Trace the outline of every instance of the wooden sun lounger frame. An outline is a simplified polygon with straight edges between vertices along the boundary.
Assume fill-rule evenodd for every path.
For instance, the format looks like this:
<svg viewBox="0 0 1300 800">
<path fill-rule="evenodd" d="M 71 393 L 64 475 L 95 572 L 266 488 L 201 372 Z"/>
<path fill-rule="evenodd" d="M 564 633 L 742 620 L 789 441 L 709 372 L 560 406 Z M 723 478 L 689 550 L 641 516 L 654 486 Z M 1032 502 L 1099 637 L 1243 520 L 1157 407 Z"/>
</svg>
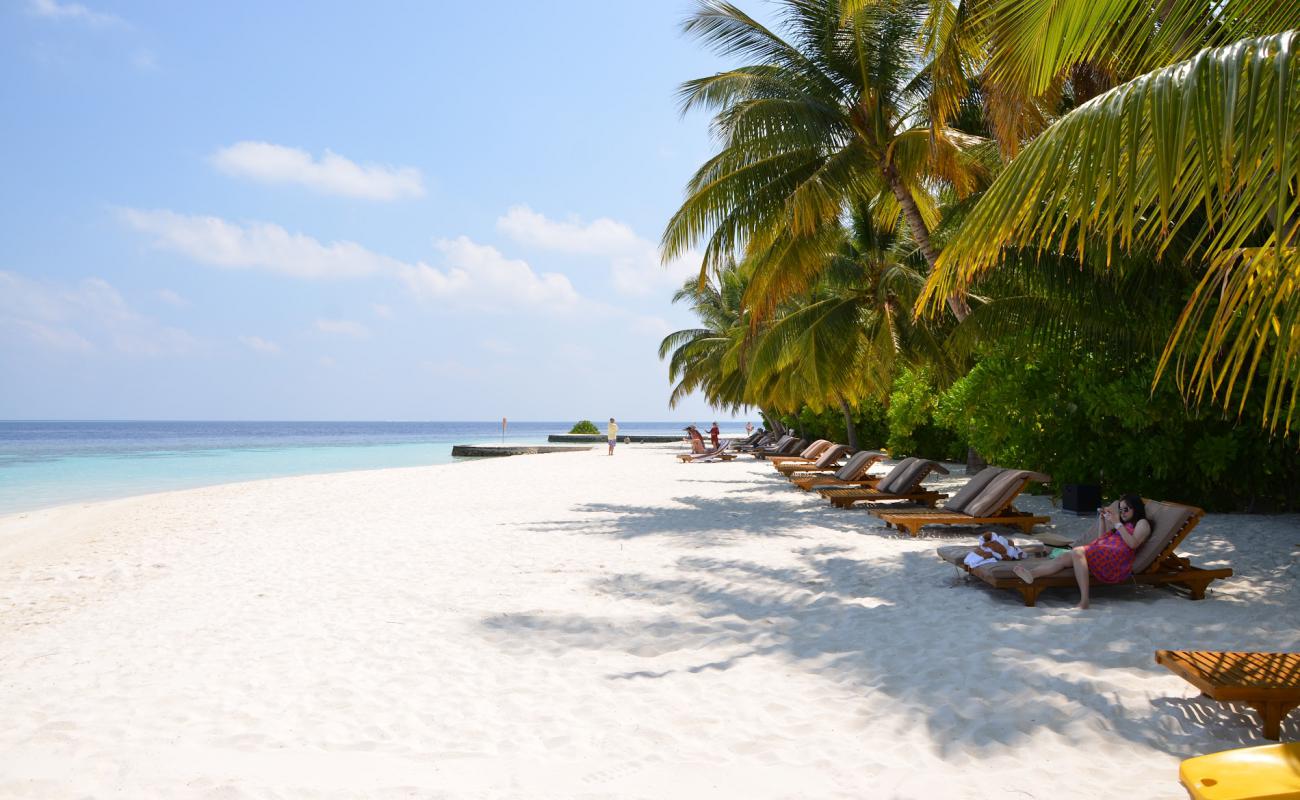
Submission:
<svg viewBox="0 0 1300 800">
<path fill-rule="evenodd" d="M 777 465 L 776 470 L 786 477 L 798 472 L 815 473 L 833 473 L 843 466 L 843 462 L 850 453 L 846 452 L 839 454 L 829 465 L 822 467 L 815 466 L 816 461 L 802 462 L 787 462 Z"/>
<path fill-rule="evenodd" d="M 827 486 L 857 488 L 874 488 L 885 475 L 875 475 L 851 481 L 842 481 L 824 473 L 795 473 L 788 477 L 792 483 L 804 492 L 811 491 L 814 486 Z"/>
<path fill-rule="evenodd" d="M 1036 525 L 1051 522 L 1049 517 L 1019 511 L 1009 504 L 1001 512 L 981 517 L 975 517 L 939 509 L 918 508 L 914 509 L 872 509 L 871 513 L 881 519 L 887 527 L 896 527 L 915 537 L 921 528 L 930 525 L 961 526 L 968 525 L 1000 525 L 1019 528 L 1024 534 L 1029 534 Z"/>
<path fill-rule="evenodd" d="M 860 501 L 873 505 L 877 503 L 903 501 L 933 509 L 940 500 L 946 499 L 949 495 L 929 490 L 921 490 L 900 494 L 895 494 L 877 491 L 873 489 L 844 486 L 830 486 L 826 487 L 818 487 L 818 492 L 829 500 L 833 506 L 840 508 L 849 508 Z"/>
<path fill-rule="evenodd" d="M 1029 534 L 1035 525 L 1051 522 L 1049 517 L 1018 511 L 1012 504 L 1030 481 L 1042 480 L 1047 477 L 1031 473 L 1024 476 L 1017 490 L 1002 508 L 985 516 L 975 517 L 963 513 L 937 509 L 873 509 L 869 512 L 881 519 L 887 527 L 896 527 L 915 537 L 922 527 L 929 525 L 998 525 L 1018 527 L 1024 534 Z"/>
<path fill-rule="evenodd" d="M 1128 580 L 1140 585 L 1169 585 L 1185 587 L 1191 600 L 1204 599 L 1207 588 L 1214 580 L 1224 579 L 1233 575 L 1231 568 L 1202 568 L 1193 566 L 1188 558 L 1175 555 L 1175 549 L 1206 514 L 1202 509 L 1189 506 L 1193 512 L 1147 568 L 1139 573 L 1134 573 Z M 1021 594 L 1026 606 L 1032 607 L 1043 589 L 1055 587 L 1073 588 L 1077 586 L 1074 576 L 1070 574 L 1036 577 L 1032 584 L 1027 584 L 1015 576 L 1008 576 L 992 579 L 980 578 L 995 588 L 1016 590 Z M 1090 587 L 1108 586 L 1095 580 L 1090 580 Z M 962 565 L 969 572 L 975 574 L 973 570 Z"/>
<path fill-rule="evenodd" d="M 824 444 L 818 446 L 812 457 L 806 457 L 802 455 L 791 455 L 787 456 L 781 455 L 770 456 L 767 460 L 779 469 L 784 464 L 814 464 L 827 449 L 836 446 L 836 443 L 826 440 Z M 814 445 L 810 445 L 803 450 L 809 450 Z"/>
<path fill-rule="evenodd" d="M 711 461 L 730 461 L 736 458 L 737 454 L 729 451 L 729 444 L 725 443 L 715 450 L 711 450 L 700 453 L 689 453 L 677 454 L 677 458 L 684 463 L 695 463 Z"/>
<path fill-rule="evenodd" d="M 793 455 L 797 451 L 801 451 L 808 446 L 807 440 L 797 439 L 792 440 L 782 447 L 778 449 L 763 448 L 758 450 L 752 450 L 747 453 L 753 456 L 757 459 L 764 460 L 774 457 L 780 457 Z"/>
<path fill-rule="evenodd" d="M 1300 706 L 1300 653 L 1281 653 L 1156 650 L 1155 661 L 1191 683 L 1211 698 L 1221 702 L 1241 702 L 1249 705 L 1259 713 L 1263 722 L 1263 737 L 1276 741 L 1280 739 L 1282 721 L 1289 712 Z"/>
</svg>

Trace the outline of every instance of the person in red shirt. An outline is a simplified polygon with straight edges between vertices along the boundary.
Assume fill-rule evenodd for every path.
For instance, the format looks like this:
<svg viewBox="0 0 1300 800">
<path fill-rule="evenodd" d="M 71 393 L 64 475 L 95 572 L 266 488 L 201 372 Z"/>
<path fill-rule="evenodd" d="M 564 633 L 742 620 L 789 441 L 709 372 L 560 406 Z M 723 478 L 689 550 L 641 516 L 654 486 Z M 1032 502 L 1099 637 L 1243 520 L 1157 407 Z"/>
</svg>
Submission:
<svg viewBox="0 0 1300 800">
<path fill-rule="evenodd" d="M 719 445 L 719 440 L 720 430 L 717 422 L 714 421 L 709 431 L 712 449 L 717 449 Z"/>
</svg>

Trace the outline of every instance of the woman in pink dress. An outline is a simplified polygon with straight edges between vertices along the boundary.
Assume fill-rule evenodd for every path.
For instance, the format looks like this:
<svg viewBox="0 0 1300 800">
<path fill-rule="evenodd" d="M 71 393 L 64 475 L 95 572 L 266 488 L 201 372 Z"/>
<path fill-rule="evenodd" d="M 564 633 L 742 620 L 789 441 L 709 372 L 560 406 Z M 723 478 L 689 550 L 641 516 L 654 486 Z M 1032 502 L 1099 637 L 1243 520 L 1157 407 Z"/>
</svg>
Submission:
<svg viewBox="0 0 1300 800">
<path fill-rule="evenodd" d="M 1142 499 L 1137 494 L 1126 494 L 1118 502 L 1118 519 L 1108 507 L 1102 507 L 1098 519 L 1097 538 L 1085 547 L 1072 549 L 1069 554 L 1028 567 L 1017 565 L 1013 571 L 1024 583 L 1032 583 L 1036 578 L 1073 570 L 1081 595 L 1078 608 L 1087 609 L 1089 605 L 1090 576 L 1103 583 L 1114 584 L 1123 582 L 1131 575 L 1135 553 L 1150 534 L 1151 528 L 1145 516 L 1145 509 Z"/>
</svg>

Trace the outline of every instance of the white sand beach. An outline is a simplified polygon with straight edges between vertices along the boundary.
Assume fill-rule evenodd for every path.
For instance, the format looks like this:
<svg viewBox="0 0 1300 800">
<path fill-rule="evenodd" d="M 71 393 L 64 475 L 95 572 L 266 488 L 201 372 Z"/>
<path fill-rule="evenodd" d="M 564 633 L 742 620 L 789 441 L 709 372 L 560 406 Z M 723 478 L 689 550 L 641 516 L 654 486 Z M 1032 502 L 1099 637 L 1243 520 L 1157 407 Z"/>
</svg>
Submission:
<svg viewBox="0 0 1300 800">
<path fill-rule="evenodd" d="M 1153 661 L 1156 648 L 1300 650 L 1300 516 L 1209 515 L 1180 548 L 1199 565 L 1231 565 L 1237 574 L 1196 603 L 1165 589 L 1123 587 L 1096 591 L 1090 611 L 1074 612 L 1075 592 L 1049 591 L 1030 609 L 1014 594 L 966 581 L 933 554 L 937 545 L 971 539 L 954 531 L 902 538 L 862 510 L 838 510 L 785 484 L 767 463 L 680 464 L 664 446 L 621 446 L 613 459 L 602 452 L 526 456 L 448 465 L 268 480 L 61 508 L 0 518 L 0 798 L 467 798 L 534 797 L 958 798 L 1183 797 L 1176 770 L 1184 757 L 1263 742 L 1254 711 L 1211 701 Z M 1300 739 L 1300 711 L 1284 722 L 1283 739 Z M 1060 530 L 1074 531 L 1088 522 L 1054 512 Z M 1030 498 L 1021 508 L 1050 511 L 1047 498 Z"/>
</svg>

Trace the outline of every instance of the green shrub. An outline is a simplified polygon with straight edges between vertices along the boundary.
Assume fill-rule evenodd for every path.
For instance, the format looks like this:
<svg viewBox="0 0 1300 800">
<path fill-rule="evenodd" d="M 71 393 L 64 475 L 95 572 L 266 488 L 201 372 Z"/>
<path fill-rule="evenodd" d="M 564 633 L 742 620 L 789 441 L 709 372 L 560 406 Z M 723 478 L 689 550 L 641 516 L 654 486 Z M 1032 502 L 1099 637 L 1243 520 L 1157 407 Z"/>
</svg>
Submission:
<svg viewBox="0 0 1300 800">
<path fill-rule="evenodd" d="M 569 432 L 571 434 L 599 434 L 599 430 L 593 422 L 589 420 L 581 420 L 574 425 Z"/>
<path fill-rule="evenodd" d="M 1295 508 L 1300 501 L 1300 456 L 1294 436 L 1270 438 L 1260 425 L 1259 407 L 1248 405 L 1240 420 L 1226 419 L 1216 410 L 1187 408 L 1170 380 L 1151 390 L 1155 358 L 1135 354 L 1124 359 L 1106 358 L 1077 349 L 1056 350 L 1042 346 L 1031 355 L 1004 353 L 987 356 L 942 396 L 934 413 L 937 421 L 963 437 L 992 464 L 1045 471 L 1053 476 L 1054 491 L 1067 483 L 1100 483 L 1107 498 L 1132 490 L 1148 497 L 1184 502 L 1212 510 Z"/>
<path fill-rule="evenodd" d="M 797 430 L 802 438 L 812 440 L 824 438 L 834 442 L 847 443 L 848 438 L 843 413 L 838 409 L 828 408 L 818 413 L 804 406 L 797 415 L 785 415 L 780 419 L 783 425 Z M 859 449 L 880 449 L 884 446 L 888 431 L 884 406 L 876 403 L 869 403 L 859 407 L 852 413 Z"/>
<path fill-rule="evenodd" d="M 894 380 L 887 413 L 888 438 L 887 446 L 892 457 L 916 456 L 938 460 L 961 461 L 966 458 L 966 440 L 959 427 L 944 424 L 935 417 L 941 397 L 925 370 L 904 369 Z"/>
</svg>

